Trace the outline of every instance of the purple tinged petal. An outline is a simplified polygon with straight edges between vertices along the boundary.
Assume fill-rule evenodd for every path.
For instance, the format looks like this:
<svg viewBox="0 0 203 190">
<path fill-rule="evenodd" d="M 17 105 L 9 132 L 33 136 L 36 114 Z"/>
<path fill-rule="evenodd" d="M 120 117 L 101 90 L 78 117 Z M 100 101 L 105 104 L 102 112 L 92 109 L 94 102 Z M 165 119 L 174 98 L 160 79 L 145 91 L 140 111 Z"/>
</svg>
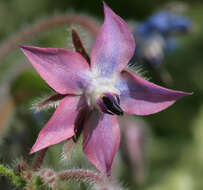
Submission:
<svg viewBox="0 0 203 190">
<path fill-rule="evenodd" d="M 33 153 L 49 146 L 56 144 L 73 136 L 74 134 L 74 129 L 76 120 L 77 122 L 78 114 L 82 108 L 83 110 L 86 106 L 86 105 L 84 97 L 76 96 L 66 96 L 60 103 L 55 112 L 51 118 L 48 122 L 43 128 L 40 132 L 36 141 L 30 152 L 31 153 Z"/>
<path fill-rule="evenodd" d="M 84 129 L 84 133 L 83 150 L 90 162 L 94 165 L 95 165 L 98 170 L 105 174 L 109 176 L 111 175 L 112 164 L 116 153 L 119 147 L 120 141 L 120 131 L 117 119 L 117 117 L 112 115 L 104 114 L 96 110 L 94 110 L 90 115 L 85 124 Z"/>
<path fill-rule="evenodd" d="M 99 72 L 101 76 L 106 76 L 106 77 L 111 75 L 115 72 L 119 72 L 124 69 L 124 68 L 132 57 L 133 56 L 135 47 L 134 38 L 128 26 L 122 18 L 121 18 L 117 15 L 104 3 L 104 7 L 105 19 L 104 23 L 101 28 L 100 32 L 98 35 L 92 50 L 91 55 L 91 64 L 93 69 L 98 69 Z"/>
<path fill-rule="evenodd" d="M 88 63 L 86 61 L 81 55 L 75 52 L 68 50 L 56 48 L 42 48 L 31 46 L 21 46 L 21 48 L 24 53 L 33 66 L 44 80 L 56 91 L 61 94 L 79 94 L 82 89 L 86 87 L 88 82 L 88 78 L 86 74 L 85 74 L 89 69 Z"/>
<path fill-rule="evenodd" d="M 121 73 L 121 79 L 118 83 L 117 86 L 120 90 L 121 91 L 120 100 L 121 107 L 124 111 L 125 112 L 129 114 L 146 115 L 152 114 L 161 111 L 165 109 L 171 105 L 178 99 L 184 96 L 190 95 L 193 93 L 188 93 L 180 91 L 172 90 L 162 87 L 147 81 L 143 79 L 137 75 L 136 74 L 125 71 Z"/>
</svg>

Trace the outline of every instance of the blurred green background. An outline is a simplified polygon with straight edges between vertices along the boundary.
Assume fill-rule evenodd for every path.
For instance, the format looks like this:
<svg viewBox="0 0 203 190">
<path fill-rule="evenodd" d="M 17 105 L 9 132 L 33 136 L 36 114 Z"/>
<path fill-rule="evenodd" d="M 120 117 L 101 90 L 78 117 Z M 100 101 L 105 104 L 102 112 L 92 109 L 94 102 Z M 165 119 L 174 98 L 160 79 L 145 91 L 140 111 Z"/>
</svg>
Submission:
<svg viewBox="0 0 203 190">
<path fill-rule="evenodd" d="M 127 164 L 120 157 L 117 162 L 122 162 L 121 167 L 116 170 L 119 181 L 125 184 L 130 189 L 159 190 L 202 190 L 203 186 L 203 103 L 202 97 L 203 93 L 203 0 L 196 1 L 186 1 L 182 2 L 187 4 L 187 10 L 183 13 L 194 21 L 194 29 L 191 33 L 181 37 L 180 48 L 175 52 L 165 57 L 165 66 L 173 78 L 173 83 L 167 86 L 169 88 L 191 92 L 195 92 L 192 96 L 183 98 L 168 109 L 154 115 L 143 117 L 150 127 L 145 152 L 145 181 L 140 185 L 136 185 L 132 174 L 128 172 Z M 15 162 L 17 158 L 26 158 L 30 161 L 33 156 L 28 156 L 28 152 L 37 136 L 38 132 L 50 116 L 53 110 L 46 111 L 34 116 L 30 109 L 31 103 L 38 98 L 50 93 L 52 91 L 33 70 L 29 68 L 21 72 L 28 63 L 19 49 L 14 47 L 15 49 L 6 56 L 0 59 L 0 150 L 0 162 L 11 165 Z M 61 1 L 39 0 L 0 0 L 0 43 L 4 43 L 21 30 L 40 19 L 63 13 L 85 14 L 99 23 L 103 23 L 103 13 L 102 2 L 98 0 L 59 0 Z M 138 22 L 143 20 L 150 15 L 172 1 L 160 0 L 127 0 L 107 1 L 106 2 L 115 12 L 127 21 L 134 21 Z M 65 25 L 40 33 L 32 37 L 22 44 L 38 45 L 44 47 L 69 47 L 71 42 L 70 38 L 69 25 Z M 57 169 L 63 168 L 65 166 L 60 162 L 61 152 L 61 146 L 60 144 L 50 148 L 46 159 L 45 166 L 53 167 Z M 82 167 L 84 162 L 85 167 L 90 167 L 79 149 L 71 162 L 66 167 Z M 0 178 L 1 189 L 13 189 L 6 184 L 4 178 Z M 79 27 L 78 32 L 93 39 L 83 28 Z M 151 78 L 151 81 L 166 86 L 155 78 Z M 89 49 L 92 43 L 85 42 Z M 80 161 L 81 156 L 84 161 Z M 80 188 L 86 188 L 80 185 Z"/>
</svg>

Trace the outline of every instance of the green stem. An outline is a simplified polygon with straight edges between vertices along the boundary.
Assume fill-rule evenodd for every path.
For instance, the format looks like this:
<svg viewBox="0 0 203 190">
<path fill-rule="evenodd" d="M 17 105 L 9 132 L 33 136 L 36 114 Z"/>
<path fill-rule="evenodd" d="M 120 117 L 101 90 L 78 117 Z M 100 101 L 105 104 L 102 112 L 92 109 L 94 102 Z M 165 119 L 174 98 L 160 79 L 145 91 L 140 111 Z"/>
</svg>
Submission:
<svg viewBox="0 0 203 190">
<path fill-rule="evenodd" d="M 26 181 L 21 177 L 16 175 L 13 170 L 6 167 L 1 164 L 0 165 L 0 176 L 4 176 L 9 178 L 12 183 L 15 187 L 24 187 L 26 183 Z"/>
</svg>

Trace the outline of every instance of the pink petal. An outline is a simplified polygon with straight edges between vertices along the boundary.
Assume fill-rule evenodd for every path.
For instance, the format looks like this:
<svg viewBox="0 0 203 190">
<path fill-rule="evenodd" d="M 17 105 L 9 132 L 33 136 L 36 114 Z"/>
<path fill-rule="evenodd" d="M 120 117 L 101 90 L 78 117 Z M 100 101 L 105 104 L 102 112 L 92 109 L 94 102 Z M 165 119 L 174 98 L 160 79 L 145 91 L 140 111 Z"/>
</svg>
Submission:
<svg viewBox="0 0 203 190">
<path fill-rule="evenodd" d="M 83 88 L 87 85 L 88 78 L 85 72 L 87 72 L 89 68 L 88 64 L 84 58 L 78 53 L 63 49 L 51 48 L 42 48 L 30 46 L 21 46 L 21 48 L 24 53 L 33 66 L 44 80 L 57 92 L 63 94 L 76 94 L 80 93 Z"/>
<path fill-rule="evenodd" d="M 171 90 L 157 85 L 147 81 L 143 79 L 137 75 L 136 74 L 125 71 L 121 73 L 121 78 L 119 83 L 117 87 L 120 89 L 121 93 L 120 100 L 121 98 L 121 107 L 124 111 L 125 112 L 130 114 L 145 115 L 152 114 L 160 111 L 164 109 L 165 109 L 171 105 L 178 99 L 182 97 L 187 95 L 191 95 L 191 93 L 182 92 L 182 91 Z"/>
<path fill-rule="evenodd" d="M 91 60 L 92 68 L 98 70 L 101 75 L 104 76 L 109 76 L 113 74 L 115 72 L 120 72 L 127 64 L 131 58 L 133 56 L 135 47 L 134 38 L 128 26 L 122 18 L 121 18 L 117 15 L 104 3 L 104 7 L 105 19 L 104 23 L 101 28 L 100 32 L 97 37 L 96 41 L 93 47 L 91 54 Z"/>
<path fill-rule="evenodd" d="M 91 114 L 89 118 L 87 120 L 84 127 L 84 133 L 83 150 L 89 160 L 99 171 L 110 176 L 111 174 L 111 170 L 113 161 L 116 153 L 119 147 L 120 141 L 120 131 L 117 119 L 117 117 L 106 114 L 100 113 L 99 111 L 95 110 L 91 113 Z"/>
<path fill-rule="evenodd" d="M 66 96 L 60 103 L 55 112 L 51 118 L 48 122 L 43 128 L 40 132 L 38 137 L 35 143 L 30 152 L 31 153 L 33 153 L 49 146 L 56 144 L 73 136 L 74 134 L 74 130 L 75 122 L 76 122 L 78 118 L 78 114 L 82 108 L 83 109 L 84 109 L 86 105 L 84 97 L 76 96 Z"/>
</svg>

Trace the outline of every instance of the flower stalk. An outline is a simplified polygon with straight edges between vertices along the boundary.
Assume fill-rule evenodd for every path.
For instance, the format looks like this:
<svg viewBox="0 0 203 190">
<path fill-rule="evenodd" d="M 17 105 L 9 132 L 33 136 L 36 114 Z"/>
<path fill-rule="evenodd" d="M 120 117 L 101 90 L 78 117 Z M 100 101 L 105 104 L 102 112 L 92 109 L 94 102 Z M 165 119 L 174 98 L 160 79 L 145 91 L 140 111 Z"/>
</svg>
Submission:
<svg viewBox="0 0 203 190">
<path fill-rule="evenodd" d="M 46 149 L 43 149 L 37 153 L 33 166 L 33 170 L 35 171 L 39 170 L 39 169 L 41 166 L 43 162 L 45 156 L 48 149 L 49 148 L 44 148 Z"/>
<path fill-rule="evenodd" d="M 94 183 L 103 184 L 105 183 L 105 179 L 101 175 L 96 172 L 95 172 L 88 170 L 79 169 L 75 169 L 73 170 L 69 170 L 63 171 L 58 173 L 58 178 L 63 181 L 78 180 L 86 181 L 90 181 Z"/>
<path fill-rule="evenodd" d="M 72 24 L 78 24 L 85 28 L 94 36 L 96 36 L 98 32 L 99 28 L 97 22 L 87 16 L 75 14 L 63 14 L 59 15 L 53 16 L 40 20 L 34 24 L 30 25 L 11 37 L 6 41 L 0 45 L 0 59 L 1 59 L 7 55 L 15 48 L 20 44 L 24 42 L 29 39 L 33 36 L 44 31 L 63 25 Z"/>
</svg>

